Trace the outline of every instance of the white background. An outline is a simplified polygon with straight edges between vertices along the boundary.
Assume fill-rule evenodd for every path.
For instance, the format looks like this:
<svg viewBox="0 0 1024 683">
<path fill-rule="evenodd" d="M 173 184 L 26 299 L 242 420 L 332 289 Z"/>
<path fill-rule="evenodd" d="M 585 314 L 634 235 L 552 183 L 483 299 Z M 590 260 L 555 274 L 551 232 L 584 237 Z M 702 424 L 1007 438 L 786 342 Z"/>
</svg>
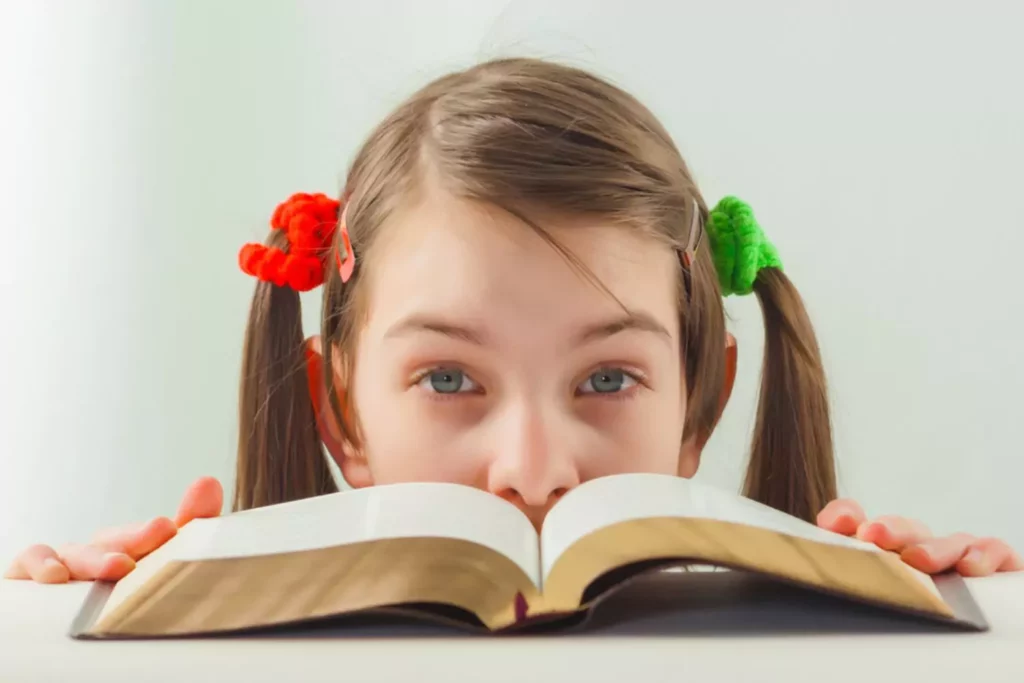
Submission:
<svg viewBox="0 0 1024 683">
<path fill-rule="evenodd" d="M 247 240 L 263 238 L 273 205 L 295 190 L 335 192 L 357 144 L 391 107 L 431 77 L 485 58 L 516 53 L 550 57 L 597 70 L 637 94 L 668 124 L 710 203 L 730 192 L 751 201 L 813 313 L 830 373 L 843 492 L 858 497 L 872 512 L 918 516 L 941 532 L 967 531 L 1006 537 L 1024 551 L 1024 451 L 1019 440 L 1024 373 L 1020 262 L 1024 241 L 1020 195 L 1024 182 L 1023 10 L 1018 2 L 977 2 L 954 9 L 923 2 L 576 2 L 469 0 L 458 2 L 164 2 L 54 0 L 3 4 L 0 10 L 0 209 L 5 232 L 0 259 L 0 565 L 23 544 L 83 539 L 98 526 L 172 513 L 187 483 L 209 473 L 230 482 L 234 455 L 237 379 L 243 328 L 252 283 L 237 271 L 236 250 Z M 735 396 L 705 458 L 699 478 L 735 489 L 740 482 L 754 411 L 761 350 L 761 313 L 752 300 L 730 300 L 731 328 L 741 340 L 741 367 Z M 307 329 L 314 330 L 318 296 L 306 308 Z"/>
</svg>

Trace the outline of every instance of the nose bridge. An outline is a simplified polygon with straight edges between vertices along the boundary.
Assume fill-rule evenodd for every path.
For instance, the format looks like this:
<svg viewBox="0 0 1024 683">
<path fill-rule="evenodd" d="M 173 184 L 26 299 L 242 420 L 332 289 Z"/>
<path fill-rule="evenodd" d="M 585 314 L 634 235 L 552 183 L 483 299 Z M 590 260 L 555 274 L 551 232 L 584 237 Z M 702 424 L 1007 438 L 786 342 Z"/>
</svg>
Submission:
<svg viewBox="0 0 1024 683">
<path fill-rule="evenodd" d="M 536 392 L 524 392 L 509 400 L 502 416 L 502 427 L 494 444 L 495 452 L 493 487 L 513 490 L 526 505 L 543 506 L 553 497 L 557 497 L 579 483 L 576 459 L 573 452 L 569 418 L 553 401 L 543 400 Z"/>
</svg>

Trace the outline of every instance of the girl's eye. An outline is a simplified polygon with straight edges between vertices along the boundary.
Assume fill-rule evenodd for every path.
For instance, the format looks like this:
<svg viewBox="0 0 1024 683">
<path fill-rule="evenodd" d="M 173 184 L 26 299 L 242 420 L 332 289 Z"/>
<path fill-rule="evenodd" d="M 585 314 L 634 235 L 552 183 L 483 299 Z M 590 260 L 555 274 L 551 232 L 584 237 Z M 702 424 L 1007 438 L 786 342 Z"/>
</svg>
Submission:
<svg viewBox="0 0 1024 683">
<path fill-rule="evenodd" d="M 586 381 L 581 384 L 578 390 L 581 394 L 598 393 L 617 393 L 636 385 L 638 380 L 621 369 L 610 368 L 597 371 L 590 375 Z"/>
<path fill-rule="evenodd" d="M 477 384 L 463 372 L 457 369 L 437 369 L 428 373 L 420 380 L 419 385 L 426 390 L 441 394 L 451 394 L 475 391 L 479 388 Z"/>
</svg>

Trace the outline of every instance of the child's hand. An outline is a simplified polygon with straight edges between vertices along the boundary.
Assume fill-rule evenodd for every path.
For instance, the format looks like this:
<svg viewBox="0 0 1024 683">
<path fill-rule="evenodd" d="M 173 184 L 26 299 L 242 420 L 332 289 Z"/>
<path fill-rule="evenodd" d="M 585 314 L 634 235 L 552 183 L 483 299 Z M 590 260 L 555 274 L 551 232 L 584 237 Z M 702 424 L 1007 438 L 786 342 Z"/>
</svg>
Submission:
<svg viewBox="0 0 1024 683">
<path fill-rule="evenodd" d="M 966 534 L 956 534 L 946 537 L 934 537 L 925 525 L 917 521 L 895 516 L 884 516 L 869 521 L 860 505 L 848 498 L 831 501 L 817 516 L 817 526 L 848 536 L 854 536 L 884 549 L 899 553 L 904 562 L 924 572 L 934 574 L 953 569 L 965 576 L 983 576 L 998 572 L 1024 570 L 1024 560 L 1004 542 L 994 538 L 979 538 Z"/>
<path fill-rule="evenodd" d="M 161 516 L 146 523 L 104 530 L 98 533 L 89 545 L 68 545 L 56 550 L 46 545 L 34 545 L 23 551 L 15 560 L 5 574 L 5 578 L 33 580 L 40 583 L 62 583 L 72 580 L 117 580 L 129 573 L 135 567 L 135 561 L 155 550 L 176 535 L 178 529 L 193 519 L 219 516 L 223 501 L 223 489 L 216 479 L 205 477 L 196 481 L 187 489 L 174 520 Z"/>
</svg>

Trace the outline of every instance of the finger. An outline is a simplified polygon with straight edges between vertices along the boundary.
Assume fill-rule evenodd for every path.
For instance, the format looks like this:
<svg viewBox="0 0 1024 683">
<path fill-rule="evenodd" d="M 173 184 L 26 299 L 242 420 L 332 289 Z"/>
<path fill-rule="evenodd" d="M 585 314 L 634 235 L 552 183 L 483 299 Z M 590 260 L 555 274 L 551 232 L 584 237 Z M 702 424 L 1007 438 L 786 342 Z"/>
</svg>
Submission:
<svg viewBox="0 0 1024 683">
<path fill-rule="evenodd" d="M 176 535 L 177 527 L 172 520 L 166 517 L 159 517 L 146 523 L 136 524 L 101 531 L 94 536 L 92 544 L 106 551 L 126 554 L 134 560 L 138 560 L 164 544 Z"/>
<path fill-rule="evenodd" d="M 202 477 L 191 485 L 186 491 L 175 517 L 175 523 L 179 528 L 193 519 L 215 517 L 220 515 L 223 504 L 223 490 L 219 481 L 212 477 Z"/>
<path fill-rule="evenodd" d="M 1015 572 L 1024 571 L 1024 558 L 1018 553 L 1011 548 L 1008 557 L 998 569 L 999 572 Z"/>
<path fill-rule="evenodd" d="M 60 559 L 70 572 L 72 580 L 101 580 L 114 581 L 124 577 L 135 567 L 135 562 L 127 554 L 107 551 L 97 546 L 76 544 L 62 547 L 58 552 Z"/>
<path fill-rule="evenodd" d="M 945 571 L 955 566 L 964 556 L 976 538 L 968 534 L 959 533 L 946 537 L 928 539 L 920 543 L 909 545 L 901 551 L 901 557 L 907 564 L 929 574 L 933 574 Z"/>
<path fill-rule="evenodd" d="M 909 545 L 921 543 L 932 537 L 930 530 L 922 523 L 915 520 L 894 516 L 884 516 L 876 519 L 864 522 L 857 529 L 856 536 L 860 539 L 887 550 L 898 551 Z"/>
<path fill-rule="evenodd" d="M 70 577 L 70 573 L 66 566 L 61 562 L 55 550 L 46 545 L 35 545 L 28 548 L 18 555 L 9 569 L 5 572 L 4 577 L 10 579 L 32 580 L 41 583 L 66 583 Z"/>
<path fill-rule="evenodd" d="M 860 505 L 852 499 L 837 499 L 827 504 L 817 516 L 817 524 L 821 527 L 845 535 L 853 535 L 861 523 L 866 520 L 866 515 Z"/>
<path fill-rule="evenodd" d="M 1013 566 L 1019 562 L 1009 545 L 1002 541 L 992 538 L 984 538 L 973 541 L 964 556 L 957 562 L 956 568 L 959 573 L 965 576 L 986 576 L 1001 570 L 1005 566 Z"/>
</svg>

